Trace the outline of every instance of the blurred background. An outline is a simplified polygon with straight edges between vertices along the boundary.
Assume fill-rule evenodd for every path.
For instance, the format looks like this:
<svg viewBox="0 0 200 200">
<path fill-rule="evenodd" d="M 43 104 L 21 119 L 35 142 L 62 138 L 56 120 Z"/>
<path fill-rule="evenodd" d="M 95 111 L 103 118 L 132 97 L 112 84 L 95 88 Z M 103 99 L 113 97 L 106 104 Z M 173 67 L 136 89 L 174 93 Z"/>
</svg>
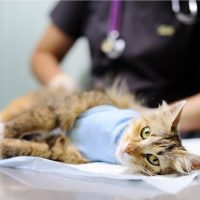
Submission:
<svg viewBox="0 0 200 200">
<path fill-rule="evenodd" d="M 36 79 L 32 75 L 30 67 L 30 61 L 31 55 L 39 39 L 50 22 L 49 14 L 51 10 L 57 2 L 56 0 L 51 0 L 45 1 L 39 0 L 8 0 L 10 1 L 0 0 L 0 111 L 12 100 L 16 97 L 23 95 L 29 91 L 37 89 L 39 86 Z M 80 38 L 75 45 L 63 60 L 62 65 L 63 69 L 69 73 L 77 81 L 83 85 L 87 84 L 86 78 L 90 65 L 89 52 L 86 39 L 84 38 Z"/>
</svg>

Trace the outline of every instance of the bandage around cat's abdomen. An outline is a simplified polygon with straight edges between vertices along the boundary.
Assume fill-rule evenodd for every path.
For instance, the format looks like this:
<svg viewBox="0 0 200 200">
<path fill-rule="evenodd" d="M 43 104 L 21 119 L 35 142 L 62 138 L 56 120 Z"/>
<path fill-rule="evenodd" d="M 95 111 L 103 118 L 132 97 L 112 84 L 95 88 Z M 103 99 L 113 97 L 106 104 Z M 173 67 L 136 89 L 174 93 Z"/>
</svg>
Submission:
<svg viewBox="0 0 200 200">
<path fill-rule="evenodd" d="M 77 147 L 83 155 L 86 158 L 91 161 L 100 161 L 112 163 L 117 163 L 115 155 L 116 148 L 121 137 L 128 126 L 131 122 L 133 120 L 139 117 L 141 115 L 138 112 L 130 109 L 119 109 L 115 107 L 107 105 L 99 106 L 90 109 L 82 114 L 78 119 L 72 131 L 68 133 L 72 141 Z"/>
</svg>

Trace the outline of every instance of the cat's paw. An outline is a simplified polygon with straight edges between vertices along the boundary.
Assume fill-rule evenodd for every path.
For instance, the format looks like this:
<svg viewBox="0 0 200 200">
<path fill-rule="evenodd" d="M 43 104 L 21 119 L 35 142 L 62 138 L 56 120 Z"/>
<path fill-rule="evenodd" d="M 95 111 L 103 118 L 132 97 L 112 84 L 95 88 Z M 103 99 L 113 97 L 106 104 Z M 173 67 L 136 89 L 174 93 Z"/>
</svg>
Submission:
<svg viewBox="0 0 200 200">
<path fill-rule="evenodd" d="M 5 124 L 2 122 L 0 122 L 0 140 L 4 138 L 4 134 Z"/>
<path fill-rule="evenodd" d="M 14 140 L 6 139 L 2 139 L 0 142 L 0 155 L 1 159 L 10 158 L 10 157 L 14 157 L 16 155 L 14 155 L 16 151 L 15 148 L 16 144 L 15 146 L 15 142 Z"/>
<path fill-rule="evenodd" d="M 0 141 L 0 156 L 2 159 L 14 157 L 19 156 L 33 156 L 45 158 L 50 158 L 48 157 L 52 154 L 51 153 L 49 150 L 49 146 L 45 143 L 41 143 L 23 140 L 10 138 L 5 138 Z"/>
<path fill-rule="evenodd" d="M 27 155 L 25 154 L 29 153 L 30 149 L 29 148 L 28 149 L 26 143 L 24 146 L 24 144 L 21 140 L 15 139 L 5 138 L 0 141 L 0 155 L 1 159 L 9 158 L 18 156 L 23 155 Z"/>
</svg>

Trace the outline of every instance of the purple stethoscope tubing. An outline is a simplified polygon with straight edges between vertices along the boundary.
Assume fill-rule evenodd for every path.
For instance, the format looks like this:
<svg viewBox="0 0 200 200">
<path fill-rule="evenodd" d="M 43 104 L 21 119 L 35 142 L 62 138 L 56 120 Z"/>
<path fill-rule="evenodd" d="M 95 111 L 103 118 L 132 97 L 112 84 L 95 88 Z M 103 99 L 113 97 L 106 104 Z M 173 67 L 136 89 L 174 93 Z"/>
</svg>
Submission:
<svg viewBox="0 0 200 200">
<path fill-rule="evenodd" d="M 111 6 L 109 16 L 108 32 L 109 33 L 114 30 L 115 30 L 119 32 L 120 26 L 120 18 L 121 14 L 122 2 L 121 0 L 112 0 L 111 2 Z"/>
<path fill-rule="evenodd" d="M 125 42 L 121 37 L 120 39 L 120 32 L 119 34 L 120 28 L 120 19 L 121 15 L 122 1 L 120 0 L 112 0 L 111 2 L 109 15 L 108 26 L 107 34 L 106 38 L 102 41 L 101 48 L 102 52 L 104 52 L 107 57 L 111 59 L 115 59 L 120 57 L 122 54 L 125 48 L 126 43 Z"/>
</svg>

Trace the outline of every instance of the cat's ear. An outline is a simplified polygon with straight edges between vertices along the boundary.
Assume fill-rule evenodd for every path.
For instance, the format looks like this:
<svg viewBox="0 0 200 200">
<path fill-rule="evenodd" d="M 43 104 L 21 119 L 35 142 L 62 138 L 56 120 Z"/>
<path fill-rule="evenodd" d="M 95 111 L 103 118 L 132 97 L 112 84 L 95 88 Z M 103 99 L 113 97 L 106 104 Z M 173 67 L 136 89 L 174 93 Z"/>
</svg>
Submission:
<svg viewBox="0 0 200 200">
<path fill-rule="evenodd" d="M 200 170 L 200 155 L 198 155 L 185 151 L 185 153 L 181 155 L 181 153 L 179 156 L 176 160 L 174 164 L 175 170 L 179 173 L 183 174 L 188 173 L 192 171 Z"/>
<path fill-rule="evenodd" d="M 170 106 L 169 110 L 171 114 L 171 121 L 172 119 L 171 124 L 171 128 L 173 129 L 177 129 L 177 127 L 179 123 L 181 115 L 183 108 L 186 103 L 186 101 L 185 100 L 178 102 L 173 104 L 173 105 Z"/>
</svg>

